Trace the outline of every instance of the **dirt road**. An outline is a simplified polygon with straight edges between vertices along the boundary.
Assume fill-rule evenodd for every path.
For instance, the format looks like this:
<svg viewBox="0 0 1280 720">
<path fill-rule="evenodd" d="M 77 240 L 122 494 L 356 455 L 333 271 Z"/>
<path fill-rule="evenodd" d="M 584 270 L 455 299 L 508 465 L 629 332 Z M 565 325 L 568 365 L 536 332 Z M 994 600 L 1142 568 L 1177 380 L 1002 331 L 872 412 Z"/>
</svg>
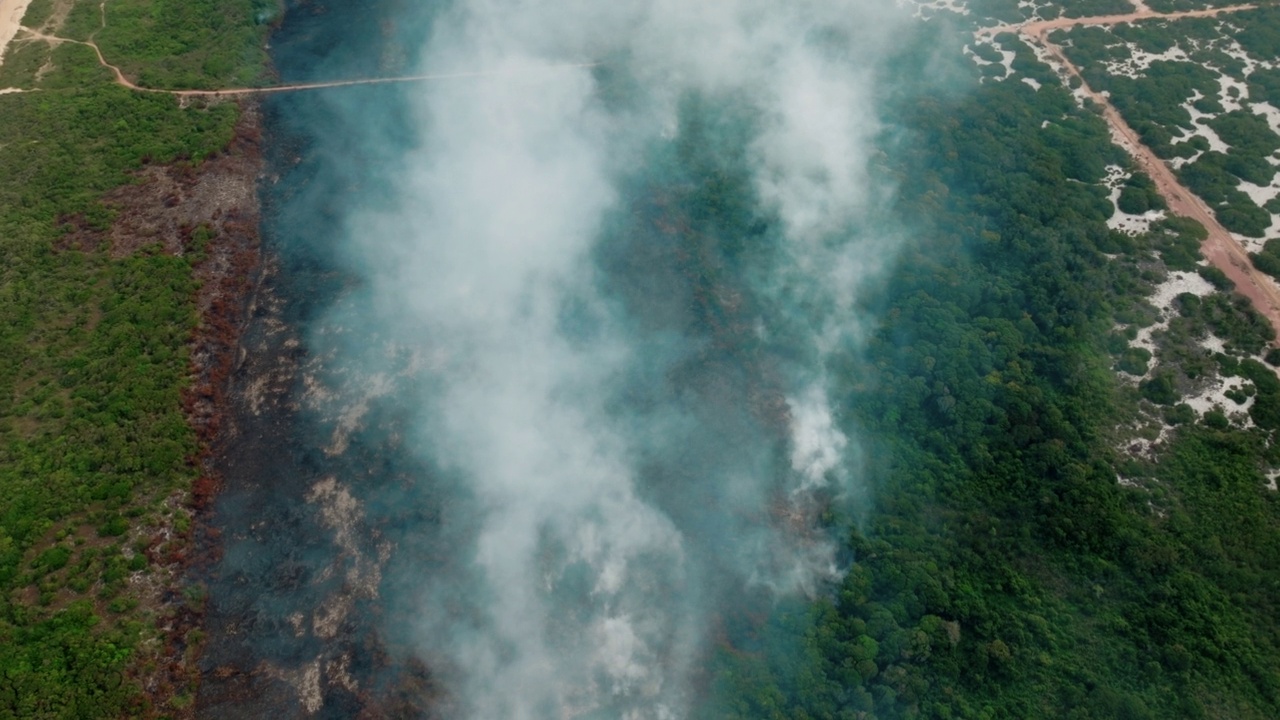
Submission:
<svg viewBox="0 0 1280 720">
<path fill-rule="evenodd" d="M 1210 17 L 1221 14 L 1256 9 L 1256 5 L 1249 4 L 1207 9 L 1164 13 L 1152 11 L 1143 4 L 1135 3 L 1135 12 L 1124 14 L 1076 18 L 1061 17 L 1051 20 L 1034 20 L 1021 23 L 1002 25 L 981 29 L 975 34 L 980 38 L 990 38 L 1005 32 L 1036 34 L 1084 25 L 1105 26 L 1149 19 L 1158 19 L 1173 20 L 1185 18 Z"/>
<path fill-rule="evenodd" d="M 1085 83 L 1081 88 L 1102 109 L 1102 113 L 1112 130 L 1113 139 L 1133 157 L 1144 172 L 1150 176 L 1173 213 L 1197 220 L 1207 229 L 1209 235 L 1201 247 L 1202 254 L 1236 284 L 1237 291 L 1249 298 L 1257 310 L 1270 320 L 1280 341 L 1280 292 L 1273 280 L 1253 267 L 1244 248 L 1218 221 L 1206 204 L 1196 195 L 1181 185 L 1171 169 L 1145 145 L 1105 96 L 1094 91 Z M 1043 29 L 1034 39 L 1070 73 L 1084 82 L 1077 67 L 1067 59 L 1062 49 L 1047 40 L 1048 29 Z"/>
<path fill-rule="evenodd" d="M 1196 220 L 1206 228 L 1208 235 L 1200 250 L 1210 263 L 1221 270 L 1235 283 L 1237 291 L 1249 299 L 1257 311 L 1268 318 L 1276 332 L 1276 339 L 1280 344 L 1280 289 L 1273 280 L 1253 267 L 1244 248 L 1217 220 L 1210 208 L 1196 195 L 1183 186 L 1169 167 L 1147 147 L 1105 96 L 1089 87 L 1078 69 L 1068 58 L 1060 47 L 1049 41 L 1048 34 L 1054 30 L 1084 25 L 1107 25 L 1146 19 L 1172 19 L 1192 17 L 1211 17 L 1219 14 L 1254 9 L 1254 4 L 1163 14 L 1144 9 L 1130 14 L 1031 22 L 985 29 L 976 34 L 981 38 L 988 38 L 1006 32 L 1014 32 L 1044 49 L 1063 70 L 1080 81 L 1082 91 L 1102 109 L 1102 115 L 1111 128 L 1113 140 L 1133 157 L 1141 169 L 1151 177 L 1173 213 Z"/>
<path fill-rule="evenodd" d="M 93 50 L 100 64 L 111 71 L 117 84 L 134 91 L 172 95 L 181 98 L 200 98 L 231 97 L 367 85 L 425 82 L 455 79 L 508 76 L 527 74 L 550 70 L 595 67 L 599 62 L 551 64 L 512 69 L 369 78 L 260 87 L 233 88 L 214 90 L 178 90 L 151 88 L 137 85 L 128 79 L 119 67 L 109 63 L 94 40 L 82 41 L 46 34 L 31 28 L 18 26 L 24 37 L 41 40 L 52 44 L 69 43 L 87 46 Z"/>
</svg>

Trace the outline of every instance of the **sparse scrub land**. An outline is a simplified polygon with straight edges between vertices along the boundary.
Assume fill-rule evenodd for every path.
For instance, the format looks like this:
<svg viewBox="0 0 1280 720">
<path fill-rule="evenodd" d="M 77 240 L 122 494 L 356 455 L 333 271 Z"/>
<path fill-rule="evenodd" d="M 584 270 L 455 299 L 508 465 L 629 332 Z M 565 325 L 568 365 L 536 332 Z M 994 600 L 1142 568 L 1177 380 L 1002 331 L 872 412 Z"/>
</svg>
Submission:
<svg viewBox="0 0 1280 720">
<path fill-rule="evenodd" d="M 850 542 L 854 566 L 830 601 L 777 608 L 754 646 L 724 652 L 717 688 L 726 701 L 707 717 L 918 718 L 1266 718 L 1280 714 L 1279 562 L 1270 550 L 1280 539 L 1280 507 L 1263 471 L 1277 466 L 1280 390 L 1274 369 L 1256 360 L 1276 335 L 1220 270 L 1198 264 L 1204 227 L 1172 217 L 1135 236 L 1106 230 L 1093 163 L 1080 163 L 1057 124 L 1106 153 L 1107 129 L 1056 85 L 1033 91 L 1015 78 L 985 83 L 964 99 L 920 101 L 908 112 L 919 141 L 894 158 L 903 165 L 902 214 L 929 222 L 919 248 L 904 257 L 889 285 L 885 324 L 863 365 L 851 364 L 848 415 L 873 434 L 871 477 L 879 477 L 876 512 Z M 1204 402 L 1205 390 L 1227 382 L 1223 403 Z"/>
<path fill-rule="evenodd" d="M 1106 27 L 1081 27 L 1055 35 L 1095 89 L 1110 92 L 1111 102 L 1156 154 L 1175 163 L 1180 180 L 1208 204 L 1226 229 L 1252 239 L 1264 237 L 1272 222 L 1271 213 L 1239 188 L 1242 181 L 1266 188 L 1276 176 L 1275 154 L 1280 148 L 1280 139 L 1254 104 L 1271 100 L 1280 81 L 1272 64 L 1280 47 L 1280 10 L 1270 6 L 1217 18 L 1197 18 L 1175 21 L 1150 21 Z M 1134 64 L 1135 53 L 1146 53 L 1144 62 Z M 1241 50 L 1253 61 L 1247 64 Z M 1153 4 L 1154 9 L 1173 9 Z"/>
<path fill-rule="evenodd" d="M 183 411 L 183 391 L 190 383 L 189 345 L 196 322 L 194 266 L 204 258 L 198 243 L 191 241 L 181 256 L 161 250 L 163 238 L 144 239 L 138 252 L 114 253 L 111 231 L 118 209 L 102 201 L 109 190 L 138 181 L 135 173 L 148 164 L 174 163 L 194 170 L 229 146 L 239 111 L 233 104 L 181 107 L 173 97 L 138 93 L 116 86 L 88 47 L 28 40 L 15 42 L 0 69 L 0 84 L 37 89 L 41 92 L 0 95 L 0 433 L 0 650 L 0 718 L 109 718 L 164 715 L 141 691 L 143 680 L 163 686 L 152 697 L 181 703 L 189 677 L 173 677 L 168 665 L 176 660 L 157 626 L 199 606 L 197 601 L 157 604 L 153 589 L 171 581 L 186 551 L 190 493 L 200 447 Z M 126 11 L 111 17 L 110 31 L 98 37 L 141 67 L 150 37 L 185 38 L 190 51 L 155 81 L 203 79 L 209 85 L 261 73 L 261 55 L 245 52 L 261 43 L 261 32 L 235 3 L 217 3 L 225 13 L 205 19 L 227 30 L 202 48 L 191 42 L 196 33 L 170 24 L 212 8 L 196 3 L 111 1 L 107 13 L 145 5 L 158 13 L 146 23 Z M 85 37 L 100 27 L 97 2 L 80 1 L 69 11 L 57 32 Z M 56 20 L 55 3 L 36 1 L 28 13 L 27 24 Z M 232 52 L 235 64 L 205 76 L 209 58 Z"/>
<path fill-rule="evenodd" d="M 107 24 L 94 37 L 106 56 L 139 84 L 146 87 L 177 89 L 210 89 L 233 86 L 250 86 L 262 80 L 265 57 L 261 24 L 269 20 L 277 7 L 273 0 L 110 0 L 107 6 Z"/>
</svg>

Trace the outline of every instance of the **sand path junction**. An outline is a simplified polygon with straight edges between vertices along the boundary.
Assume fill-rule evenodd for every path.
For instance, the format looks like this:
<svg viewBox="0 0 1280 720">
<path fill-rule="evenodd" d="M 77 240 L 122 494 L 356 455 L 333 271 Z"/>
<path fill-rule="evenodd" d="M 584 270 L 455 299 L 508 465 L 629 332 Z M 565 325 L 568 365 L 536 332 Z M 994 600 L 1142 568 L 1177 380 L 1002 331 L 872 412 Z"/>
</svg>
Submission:
<svg viewBox="0 0 1280 720">
<path fill-rule="evenodd" d="M 990 38 L 1003 33 L 1016 33 L 1026 41 L 1041 47 L 1058 66 L 1060 72 L 1079 81 L 1083 93 L 1099 107 L 1112 132 L 1113 141 L 1132 156 L 1140 168 L 1150 176 L 1172 213 L 1197 220 L 1209 233 L 1201 246 L 1201 252 L 1210 263 L 1221 270 L 1235 283 L 1237 291 L 1249 299 L 1257 311 L 1270 321 L 1280 344 L 1280 290 L 1273 279 L 1254 268 L 1245 250 L 1231 233 L 1224 228 L 1204 201 L 1181 184 L 1171 169 L 1147 147 L 1110 102 L 1109 97 L 1090 88 L 1077 67 L 1068 59 L 1062 48 L 1051 42 L 1048 37 L 1051 31 L 1085 25 L 1104 26 L 1143 20 L 1203 17 L 1254 9 L 1252 4 L 1170 13 L 1153 12 L 1136 0 L 1134 13 L 1082 18 L 1061 18 L 985 28 L 976 33 L 979 38 Z"/>
</svg>

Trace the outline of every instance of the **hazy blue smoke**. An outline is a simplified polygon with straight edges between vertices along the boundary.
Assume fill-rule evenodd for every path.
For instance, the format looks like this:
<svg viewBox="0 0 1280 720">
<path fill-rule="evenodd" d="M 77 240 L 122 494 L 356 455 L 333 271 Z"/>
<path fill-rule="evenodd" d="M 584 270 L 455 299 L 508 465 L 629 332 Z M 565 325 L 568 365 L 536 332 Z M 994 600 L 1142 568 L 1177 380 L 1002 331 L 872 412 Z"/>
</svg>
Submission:
<svg viewBox="0 0 1280 720">
<path fill-rule="evenodd" d="M 472 718 L 681 718 L 688 709 L 695 663 L 706 646 L 709 612 L 737 592 L 806 593 L 837 572 L 833 545 L 816 526 L 821 513 L 860 492 L 856 446 L 843 429 L 827 369 L 828 357 L 856 345 L 861 329 L 855 297 L 892 253 L 893 235 L 870 220 L 888 190 L 869 171 L 877 125 L 876 68 L 900 24 L 894 4 L 838 1 L 688 0 L 461 0 L 434 22 L 420 72 L 505 71 L 494 76 L 415 87 L 421 142 L 397 167 L 391 209 L 352 214 L 346 221 L 350 259 L 371 297 L 355 335 L 379 344 L 346 350 L 383 382 L 377 392 L 412 411 L 407 444 L 435 470 L 431 493 L 444 504 L 450 563 L 424 562 L 397 584 L 414 592 L 413 642 L 450 683 L 463 713 Z M 653 244 L 620 231 L 647 201 L 633 191 L 682 182 L 650 166 L 688 139 L 692 97 L 742 121 L 726 152 L 747 170 L 754 216 L 769 220 L 768 252 L 713 289 L 715 308 L 729 308 L 742 328 L 715 333 L 690 330 L 680 278 L 645 263 Z M 623 288 L 624 274 L 601 258 L 627 257 L 652 286 Z M 716 349 L 729 339 L 749 361 Z"/>
</svg>

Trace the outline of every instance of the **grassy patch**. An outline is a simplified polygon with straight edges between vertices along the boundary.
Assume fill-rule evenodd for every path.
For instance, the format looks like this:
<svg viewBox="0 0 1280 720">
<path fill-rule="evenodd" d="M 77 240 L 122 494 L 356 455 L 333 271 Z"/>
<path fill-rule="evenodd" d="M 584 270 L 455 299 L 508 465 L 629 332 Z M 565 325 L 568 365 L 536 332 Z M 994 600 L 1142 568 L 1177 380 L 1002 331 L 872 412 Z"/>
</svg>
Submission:
<svg viewBox="0 0 1280 720">
<path fill-rule="evenodd" d="M 150 572 L 150 534 L 180 524 L 166 498 L 189 491 L 197 442 L 182 413 L 181 391 L 188 381 L 188 342 L 195 322 L 193 260 L 146 249 L 123 258 L 110 257 L 106 243 L 71 243 L 70 237 L 105 237 L 114 213 L 100 201 L 108 190 L 134 181 L 133 173 L 148 163 L 198 163 L 229 144 L 238 113 L 233 104 L 181 107 L 172 96 L 133 92 L 117 86 L 89 48 L 79 45 L 20 44 L 0 77 L 41 91 L 0 96 L 0 299 L 0 505 L 0 717 L 114 718 L 144 714 L 147 702 L 136 679 L 140 642 L 158 631 L 129 588 L 130 574 Z M 164 14 L 146 23 L 124 12 L 113 19 L 111 38 L 184 37 Z M 233 35 L 243 47 L 260 44 L 262 30 L 224 14 L 206 18 L 205 29 L 219 28 L 202 41 L 209 48 Z M 100 28 L 97 3 L 77 2 L 59 34 L 85 38 Z M 203 84 L 258 75 L 262 55 L 234 50 L 237 66 Z M 37 1 L 26 22 L 41 22 L 53 12 L 53 3 Z"/>
</svg>

